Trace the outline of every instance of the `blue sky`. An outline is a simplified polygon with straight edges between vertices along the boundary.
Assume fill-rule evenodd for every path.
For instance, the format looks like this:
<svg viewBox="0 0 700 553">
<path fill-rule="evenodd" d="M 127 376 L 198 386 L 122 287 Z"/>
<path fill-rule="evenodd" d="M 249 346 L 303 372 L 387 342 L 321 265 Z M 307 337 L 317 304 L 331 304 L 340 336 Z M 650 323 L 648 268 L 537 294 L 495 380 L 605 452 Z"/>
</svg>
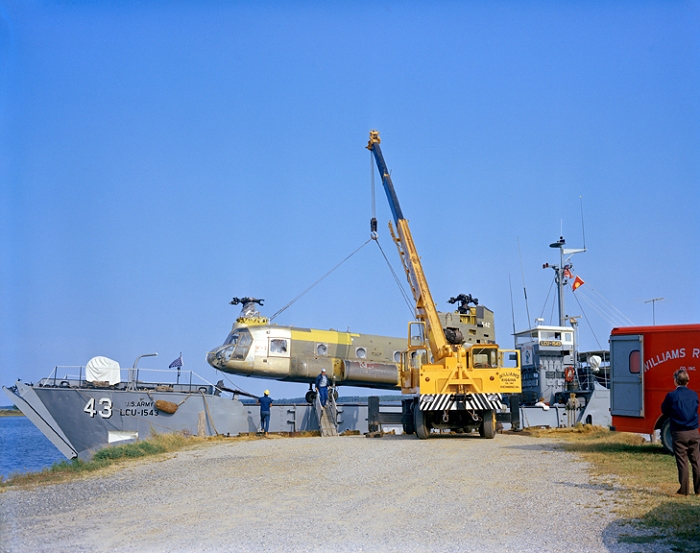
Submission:
<svg viewBox="0 0 700 553">
<path fill-rule="evenodd" d="M 59 365 L 84 365 L 93 355 L 106 355 L 129 367 L 139 354 L 157 351 L 160 357 L 141 360 L 140 367 L 164 368 L 183 351 L 185 366 L 214 381 L 220 377 L 205 362 L 206 351 L 222 343 L 240 309 L 227 304 L 234 295 L 265 298 L 264 314 L 272 315 L 368 239 L 371 213 L 368 130 L 380 130 L 383 152 L 439 308 L 446 310 L 448 297 L 469 292 L 496 313 L 497 337 L 502 346 L 512 347 L 513 312 L 517 329 L 528 327 L 523 287 L 527 288 L 530 317 L 555 322 L 550 289 L 553 273 L 541 264 L 558 262 L 558 252 L 548 247 L 563 233 L 570 247 L 582 247 L 582 210 L 588 251 L 573 258 L 574 270 L 587 284 L 566 298 L 567 315 L 580 315 L 582 348 L 605 347 L 613 324 L 652 324 L 652 297 L 657 324 L 698 323 L 698 272 L 700 149 L 700 2 L 690 2 L 94 2 L 3 1 L 0 10 L 0 381 L 37 380 Z M 409 313 L 375 243 L 369 244 L 276 319 L 275 323 L 403 336 Z M 268 387 L 276 397 L 301 395 L 306 386 L 233 378 L 234 383 L 255 394 Z M 398 256 L 385 227 L 391 214 L 381 188 L 376 193 L 381 245 L 398 271 Z"/>
</svg>

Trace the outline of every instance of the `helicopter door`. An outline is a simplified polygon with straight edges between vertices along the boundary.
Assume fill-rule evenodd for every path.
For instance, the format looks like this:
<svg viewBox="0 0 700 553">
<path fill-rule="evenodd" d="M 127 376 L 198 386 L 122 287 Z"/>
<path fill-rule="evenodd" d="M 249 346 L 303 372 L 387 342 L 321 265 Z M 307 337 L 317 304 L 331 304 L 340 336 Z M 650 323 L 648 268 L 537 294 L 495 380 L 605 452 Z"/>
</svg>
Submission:
<svg viewBox="0 0 700 553">
<path fill-rule="evenodd" d="M 289 376 L 290 370 L 290 357 L 291 339 L 286 337 L 268 337 L 267 352 L 267 357 L 262 359 L 262 367 L 264 372 L 267 377 L 277 378 Z"/>
</svg>

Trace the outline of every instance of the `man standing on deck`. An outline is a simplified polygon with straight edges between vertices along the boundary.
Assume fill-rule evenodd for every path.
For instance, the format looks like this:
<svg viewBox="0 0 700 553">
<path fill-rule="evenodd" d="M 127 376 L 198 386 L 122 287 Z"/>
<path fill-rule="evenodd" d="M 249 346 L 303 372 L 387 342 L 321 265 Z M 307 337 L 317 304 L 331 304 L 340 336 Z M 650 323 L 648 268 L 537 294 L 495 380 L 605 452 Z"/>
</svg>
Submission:
<svg viewBox="0 0 700 553">
<path fill-rule="evenodd" d="M 674 381 L 677 388 L 666 395 L 661 407 L 662 413 L 670 419 L 673 448 L 677 465 L 680 488 L 676 494 L 689 495 L 689 482 L 688 459 L 693 470 L 694 493 L 700 496 L 700 441 L 698 408 L 699 404 L 698 394 L 694 391 L 687 388 L 689 377 L 685 369 L 679 369 L 674 374 Z"/>
<path fill-rule="evenodd" d="M 259 398 L 260 409 L 261 431 L 267 436 L 269 429 L 270 418 L 271 410 L 271 405 L 273 401 L 269 396 L 269 390 L 265 390 L 264 394 L 265 395 Z"/>
<path fill-rule="evenodd" d="M 326 373 L 326 369 L 324 367 L 321 372 L 317 377 L 315 383 L 316 389 L 320 397 L 320 400 L 322 407 L 325 407 L 328 399 L 328 392 L 329 380 Z"/>
</svg>

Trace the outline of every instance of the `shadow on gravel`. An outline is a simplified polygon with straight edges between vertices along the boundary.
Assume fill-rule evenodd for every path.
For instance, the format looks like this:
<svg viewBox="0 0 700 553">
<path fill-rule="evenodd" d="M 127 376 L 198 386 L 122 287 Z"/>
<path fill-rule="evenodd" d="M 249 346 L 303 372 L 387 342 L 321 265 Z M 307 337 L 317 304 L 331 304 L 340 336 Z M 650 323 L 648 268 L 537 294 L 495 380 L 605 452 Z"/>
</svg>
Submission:
<svg viewBox="0 0 700 553">
<path fill-rule="evenodd" d="M 606 482 L 596 483 L 576 483 L 561 481 L 555 481 L 554 484 L 573 488 L 585 489 L 599 491 L 615 491 L 624 492 L 628 490 L 622 486 L 614 485 Z"/>
<path fill-rule="evenodd" d="M 564 451 L 564 447 L 561 446 L 561 444 L 548 442 L 536 442 L 529 444 L 525 444 L 509 445 L 504 447 L 504 449 L 509 449 L 531 451 L 555 451 L 559 452 Z"/>
<path fill-rule="evenodd" d="M 498 442 L 501 436 L 496 436 L 495 440 L 488 440 L 480 436 L 477 432 L 472 433 L 465 433 L 461 434 L 455 433 L 447 433 L 441 434 L 435 433 L 431 434 L 428 441 L 453 440 L 462 440 L 484 442 Z M 562 443 L 542 440 L 526 444 L 517 444 L 505 445 L 503 449 L 536 450 L 551 451 L 555 450 L 560 451 L 564 449 Z M 377 433 L 375 434 L 365 434 L 365 438 L 376 438 L 398 440 L 421 441 L 414 435 L 384 433 L 386 434 Z"/>
<path fill-rule="evenodd" d="M 473 440 L 484 441 L 484 438 L 475 433 L 468 434 L 446 433 L 444 434 L 431 434 L 428 442 L 444 440 Z M 369 434 L 364 436 L 368 438 L 381 438 L 385 440 L 389 439 L 394 440 L 406 440 L 420 442 L 420 440 L 415 435 L 399 434 L 393 434 L 385 433 L 387 434 L 370 436 Z"/>
<path fill-rule="evenodd" d="M 620 519 L 608 525 L 603 531 L 602 535 L 603 541 L 608 550 L 612 552 L 621 551 L 638 551 L 642 553 L 665 551 L 684 553 L 700 553 L 700 528 L 697 523 L 700 518 L 700 499 L 692 497 L 668 501 L 654 508 L 640 518 L 626 518 Z"/>
</svg>

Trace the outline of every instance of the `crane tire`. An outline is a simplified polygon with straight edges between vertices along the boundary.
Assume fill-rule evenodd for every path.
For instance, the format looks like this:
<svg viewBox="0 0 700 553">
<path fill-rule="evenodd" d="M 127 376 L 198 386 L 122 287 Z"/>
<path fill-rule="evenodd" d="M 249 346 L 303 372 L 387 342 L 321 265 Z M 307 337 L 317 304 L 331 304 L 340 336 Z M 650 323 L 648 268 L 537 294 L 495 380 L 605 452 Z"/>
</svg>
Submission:
<svg viewBox="0 0 700 553">
<path fill-rule="evenodd" d="M 496 418 L 494 410 L 488 410 L 483 412 L 483 420 L 479 428 L 479 432 L 481 436 L 487 439 L 493 439 L 496 434 Z"/>
<path fill-rule="evenodd" d="M 414 407 L 414 425 L 416 436 L 420 439 L 424 440 L 430 438 L 430 429 L 425 412 L 420 410 L 417 404 Z"/>
</svg>

